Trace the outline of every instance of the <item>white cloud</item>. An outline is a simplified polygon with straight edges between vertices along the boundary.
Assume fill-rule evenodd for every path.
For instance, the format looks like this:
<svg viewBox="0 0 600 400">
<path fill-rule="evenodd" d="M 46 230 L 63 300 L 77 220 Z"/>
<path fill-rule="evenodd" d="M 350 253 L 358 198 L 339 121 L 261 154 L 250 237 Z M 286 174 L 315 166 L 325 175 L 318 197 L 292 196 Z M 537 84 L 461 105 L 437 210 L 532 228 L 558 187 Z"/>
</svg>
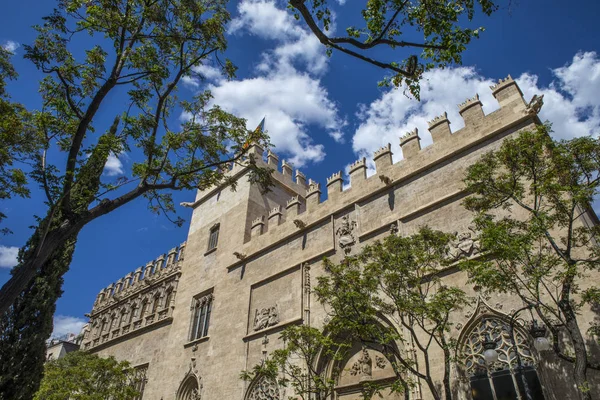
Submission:
<svg viewBox="0 0 600 400">
<path fill-rule="evenodd" d="M 115 176 L 124 174 L 123 168 L 123 164 L 119 158 L 119 157 L 112 153 L 110 153 L 108 157 L 107 161 L 105 165 L 104 172 L 107 176 Z"/>
<path fill-rule="evenodd" d="M 55 315 L 54 318 L 54 329 L 51 336 L 54 337 L 60 337 L 71 333 L 77 335 L 79 334 L 82 328 L 87 322 L 87 321 L 81 318 L 71 316 L 59 315 Z"/>
<path fill-rule="evenodd" d="M 214 77 L 208 70 L 202 71 L 207 79 L 214 79 L 208 87 L 214 96 L 214 102 L 224 109 L 248 120 L 249 129 L 253 129 L 266 114 L 266 128 L 277 153 L 298 167 L 308 163 L 321 161 L 325 155 L 324 146 L 314 141 L 308 134 L 308 129 L 324 129 L 335 141 L 344 141 L 342 132 L 346 122 L 339 114 L 337 105 L 329 97 L 329 92 L 321 85 L 320 77 L 327 69 L 328 59 L 325 54 L 325 50 L 312 33 L 302 27 L 285 8 L 278 8 L 277 0 L 244 0 L 238 4 L 239 16 L 233 19 L 229 27 L 229 34 L 249 34 L 275 42 L 274 47 L 263 52 L 254 72 L 256 76 L 236 81 L 228 81 Z M 184 119 L 190 116 L 182 115 Z"/>
<path fill-rule="evenodd" d="M 219 85 L 210 88 L 216 103 L 225 109 L 241 117 L 248 119 L 250 128 L 255 127 L 266 114 L 266 129 L 277 153 L 290 156 L 290 162 L 299 167 L 309 162 L 317 162 L 322 160 L 325 154 L 323 145 L 314 143 L 307 133 L 306 126 L 310 124 L 322 127 L 341 138 L 338 133 L 344 122 L 339 121 L 336 105 L 328 97 L 327 91 L 315 80 L 304 74 L 298 73 L 290 75 L 276 73 L 271 75 L 238 81 L 223 82 Z"/>
<path fill-rule="evenodd" d="M 244 0 L 237 6 L 240 16 L 232 20 L 229 29 L 229 33 L 238 33 L 247 32 L 265 39 L 270 39 L 278 42 L 278 46 L 274 49 L 265 52 L 261 63 L 257 67 L 258 71 L 266 72 L 276 69 L 282 72 L 294 72 L 294 63 L 298 63 L 312 74 L 320 75 L 326 71 L 328 60 L 323 47 L 314 34 L 300 25 L 288 10 L 277 8 L 275 0 Z"/>
<path fill-rule="evenodd" d="M 198 88 L 200 84 L 199 83 L 198 79 L 195 78 L 190 76 L 183 76 L 181 79 L 184 85 L 195 88 Z"/>
<path fill-rule="evenodd" d="M 17 265 L 17 260 L 18 252 L 19 248 L 14 246 L 6 246 L 0 245 L 0 268 L 11 268 Z"/>
<path fill-rule="evenodd" d="M 219 81 L 224 78 L 224 77 L 220 69 L 206 64 L 202 64 L 191 68 L 194 73 L 190 76 L 186 76 L 182 77 L 183 84 L 189 87 L 194 88 L 199 88 L 201 80 L 215 81 Z"/>
<path fill-rule="evenodd" d="M 302 35 L 303 30 L 290 13 L 285 9 L 278 8 L 275 1 L 271 0 L 243 0 L 238 5 L 238 11 L 240 15 L 232 20 L 228 29 L 228 33 L 236 33 L 246 29 L 251 33 L 266 39 L 274 39 L 279 40 L 284 39 L 297 38 Z"/>
<path fill-rule="evenodd" d="M 461 67 L 442 70 L 436 70 L 426 73 L 421 90 L 421 102 L 407 98 L 401 90 L 390 90 L 369 105 L 362 105 L 358 114 L 361 122 L 353 137 L 353 150 L 360 156 L 365 156 L 370 160 L 374 151 L 388 143 L 392 143 L 395 161 L 400 158 L 399 137 L 416 127 L 418 128 L 422 147 L 429 145 L 432 141 L 427 129 L 427 122 L 447 110 L 453 132 L 465 125 L 458 112 L 458 104 L 478 93 L 483 104 L 483 108 L 486 115 L 499 107 L 492 95 L 489 86 L 494 84 L 495 80 L 482 76 L 472 67 Z M 544 94 L 544 106 L 540 114 L 540 119 L 553 121 L 554 136 L 558 138 L 570 138 L 589 134 L 600 135 L 600 98 L 596 95 L 600 90 L 600 60 L 595 53 L 580 53 L 575 56 L 572 61 L 563 67 L 552 70 L 554 80 L 547 88 L 539 85 L 537 76 L 525 73 L 516 79 L 527 101 L 535 94 Z"/>
<path fill-rule="evenodd" d="M 13 53 L 20 47 L 20 44 L 14 41 L 8 40 L 2 45 L 3 49 Z"/>
</svg>

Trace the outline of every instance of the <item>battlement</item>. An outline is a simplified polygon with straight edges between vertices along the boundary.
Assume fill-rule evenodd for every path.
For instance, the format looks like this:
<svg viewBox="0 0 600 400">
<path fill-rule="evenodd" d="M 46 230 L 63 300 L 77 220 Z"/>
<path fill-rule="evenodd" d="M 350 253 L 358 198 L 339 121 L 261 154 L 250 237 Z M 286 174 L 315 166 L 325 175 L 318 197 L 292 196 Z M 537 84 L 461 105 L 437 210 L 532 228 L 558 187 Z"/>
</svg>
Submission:
<svg viewBox="0 0 600 400">
<path fill-rule="evenodd" d="M 274 215 L 276 214 L 280 214 L 281 212 L 282 207 L 281 206 L 277 206 L 275 207 L 269 211 L 269 218 Z M 289 205 L 289 201 L 288 199 L 288 203 Z"/>
<path fill-rule="evenodd" d="M 447 112 L 445 112 L 441 115 L 436 117 L 430 121 L 428 121 L 428 125 L 429 129 L 435 128 L 437 126 L 442 123 L 446 121 L 448 121 L 447 114 Z"/>
<path fill-rule="evenodd" d="M 275 230 L 254 232 L 250 241 L 245 244 L 247 248 L 244 254 L 252 254 L 253 248 L 259 248 L 300 230 L 306 229 L 317 221 L 357 200 L 411 176 L 424 169 L 431 167 L 464 149 L 471 147 L 485 139 L 501 133 L 511 127 L 528 119 L 525 104 L 520 91 L 515 81 L 509 76 L 491 88 L 500 105 L 499 109 L 487 115 L 483 113 L 481 100 L 477 94 L 458 105 L 459 113 L 464 121 L 464 127 L 455 132 L 451 131 L 447 111 L 427 122 L 433 140 L 433 144 L 421 149 L 419 132 L 416 127 L 399 138 L 399 145 L 402 149 L 403 159 L 395 164 L 392 163 L 392 147 L 389 143 L 374 152 L 372 159 L 375 165 L 376 173 L 368 178 L 366 177 L 367 161 L 364 157 L 352 163 L 349 167 L 350 186 L 343 191 L 342 171 L 337 171 L 327 178 L 327 200 L 321 202 L 321 185 L 309 178 L 305 197 L 296 195 L 287 200 L 286 207 L 278 207 L 268 212 L 269 220 L 273 214 L 277 216 L 276 225 L 281 225 Z M 262 218 L 254 219 L 253 226 L 261 224 Z M 305 211 L 300 207 L 304 198 L 306 202 Z"/>
<path fill-rule="evenodd" d="M 342 179 L 341 175 L 341 171 L 339 171 L 334 173 L 333 172 L 332 176 L 328 177 L 327 179 L 327 183 L 328 185 L 338 180 Z"/>
<path fill-rule="evenodd" d="M 356 161 L 350 165 L 349 172 L 350 174 L 354 171 L 360 168 L 365 167 L 366 167 L 366 159 L 364 156 L 363 158 Z"/>
<path fill-rule="evenodd" d="M 479 104 L 481 106 L 481 102 L 477 93 L 473 98 L 470 98 L 466 100 L 458 105 L 459 109 L 460 114 L 469 108 Z"/>
<path fill-rule="evenodd" d="M 287 206 L 286 208 L 296 203 L 299 203 L 299 196 L 292 196 L 287 202 Z"/>
<path fill-rule="evenodd" d="M 163 277 L 170 276 L 172 272 L 180 270 L 180 262 L 184 260 L 185 241 L 179 246 L 171 249 L 168 253 L 159 255 L 156 260 L 150 261 L 144 266 L 140 267 L 129 273 L 124 277 L 109 285 L 99 293 L 93 307 L 92 313 L 111 305 L 159 281 Z"/>
<path fill-rule="evenodd" d="M 490 90 L 491 89 L 493 94 L 498 91 L 512 83 L 516 83 L 513 79 L 510 74 L 505 78 L 502 78 L 498 80 L 497 84 L 490 86 Z"/>
</svg>

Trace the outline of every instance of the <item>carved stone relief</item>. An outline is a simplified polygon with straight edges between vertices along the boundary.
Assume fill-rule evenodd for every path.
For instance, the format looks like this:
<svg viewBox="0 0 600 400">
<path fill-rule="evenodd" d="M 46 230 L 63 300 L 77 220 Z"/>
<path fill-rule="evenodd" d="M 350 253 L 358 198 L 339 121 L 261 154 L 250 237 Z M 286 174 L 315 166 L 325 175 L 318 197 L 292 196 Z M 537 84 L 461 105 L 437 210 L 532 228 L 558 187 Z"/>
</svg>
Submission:
<svg viewBox="0 0 600 400">
<path fill-rule="evenodd" d="M 383 357 L 376 355 L 375 358 L 375 363 L 378 368 L 383 369 L 384 369 L 387 363 L 386 359 Z"/>
<path fill-rule="evenodd" d="M 461 258 L 467 258 L 474 255 L 478 254 L 480 252 L 480 248 L 479 241 L 473 237 L 474 230 L 471 228 L 468 229 L 472 232 L 467 231 L 461 233 L 455 232 L 456 239 L 450 242 L 447 251 L 448 258 L 452 260 L 457 260 Z"/>
<path fill-rule="evenodd" d="M 273 326 L 279 323 L 279 313 L 277 304 L 273 305 L 275 306 L 258 309 L 259 308 L 255 309 L 255 315 L 254 319 L 253 326 L 254 331 L 262 330 L 268 327 Z"/>
<path fill-rule="evenodd" d="M 369 379 L 372 375 L 372 360 L 366 348 L 361 349 L 361 355 L 359 359 L 353 364 L 350 370 L 350 375 L 360 375 L 362 379 Z"/>
<path fill-rule="evenodd" d="M 336 229 L 336 234 L 338 237 L 338 245 L 344 252 L 346 254 L 350 253 L 352 247 L 355 243 L 355 239 L 353 231 L 356 226 L 356 221 L 350 221 L 347 215 L 342 218 L 340 227 Z"/>
</svg>

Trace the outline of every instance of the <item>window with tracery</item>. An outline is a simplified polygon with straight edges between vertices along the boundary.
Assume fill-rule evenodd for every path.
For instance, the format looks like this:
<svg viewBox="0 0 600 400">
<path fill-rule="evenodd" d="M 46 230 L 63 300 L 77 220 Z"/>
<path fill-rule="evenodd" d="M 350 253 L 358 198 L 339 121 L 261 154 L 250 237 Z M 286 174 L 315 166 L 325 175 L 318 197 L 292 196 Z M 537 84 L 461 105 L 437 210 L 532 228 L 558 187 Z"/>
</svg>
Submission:
<svg viewBox="0 0 600 400">
<path fill-rule="evenodd" d="M 211 228 L 209 234 L 209 241 L 207 251 L 210 251 L 216 248 L 218 243 L 219 231 L 220 226 L 221 225 L 217 224 Z"/>
<path fill-rule="evenodd" d="M 513 329 L 515 346 L 511 338 L 508 323 L 498 318 L 490 317 L 484 317 L 477 322 L 466 336 L 462 349 L 465 372 L 470 381 L 471 393 L 474 400 L 504 400 L 525 399 L 525 389 L 518 367 L 516 349 L 519 353 L 523 372 L 527 381 L 533 400 L 543 400 L 544 398 L 535 367 L 535 362 L 528 343 L 528 338 L 518 329 Z M 496 343 L 496 350 L 498 354 L 498 359 L 492 366 L 487 366 L 483 354 L 485 350 L 482 343 L 486 334 Z"/>
<path fill-rule="evenodd" d="M 280 400 L 280 394 L 278 386 L 276 381 L 267 378 L 263 376 L 251 387 L 249 395 L 247 396 L 247 400 Z"/>
<path fill-rule="evenodd" d="M 207 336 L 208 332 L 212 308 L 213 296 L 212 293 L 193 299 L 193 310 L 191 331 L 190 336 L 190 340 L 195 340 Z"/>
<path fill-rule="evenodd" d="M 146 378 L 148 367 L 148 363 L 134 368 L 133 375 L 132 384 L 134 388 L 139 394 L 132 400 L 142 400 L 145 387 L 145 385 L 147 382 L 147 376 Z"/>
<path fill-rule="evenodd" d="M 176 396 L 177 400 L 201 400 L 200 389 L 197 378 L 194 376 L 190 376 L 186 378 L 180 387 Z"/>
</svg>

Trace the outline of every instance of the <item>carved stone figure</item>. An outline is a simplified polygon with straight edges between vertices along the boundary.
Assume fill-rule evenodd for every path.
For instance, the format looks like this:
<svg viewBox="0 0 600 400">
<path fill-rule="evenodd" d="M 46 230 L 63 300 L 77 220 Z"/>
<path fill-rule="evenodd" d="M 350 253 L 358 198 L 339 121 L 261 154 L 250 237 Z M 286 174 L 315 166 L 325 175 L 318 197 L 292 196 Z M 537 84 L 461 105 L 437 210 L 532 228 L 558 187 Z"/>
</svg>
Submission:
<svg viewBox="0 0 600 400">
<path fill-rule="evenodd" d="M 448 257 L 452 260 L 469 257 L 473 255 L 478 254 L 480 250 L 479 246 L 479 242 L 475 239 L 473 239 L 471 232 L 463 232 L 459 234 L 455 232 L 456 239 L 449 244 L 447 251 Z"/>
<path fill-rule="evenodd" d="M 273 326 L 279 323 L 279 315 L 277 305 L 274 306 L 255 310 L 255 314 L 253 326 L 254 332 L 268 327 Z"/>
<path fill-rule="evenodd" d="M 336 235 L 339 235 L 338 242 L 339 246 L 347 255 L 351 250 L 351 246 L 355 244 L 355 239 L 353 233 L 353 231 L 356 226 L 356 221 L 350 221 L 347 215 L 341 218 L 341 226 L 336 230 Z"/>
<path fill-rule="evenodd" d="M 395 235 L 397 234 L 399 230 L 398 228 L 398 224 L 397 222 L 393 222 L 390 226 L 390 234 Z"/>
<path fill-rule="evenodd" d="M 527 104 L 526 109 L 527 113 L 533 115 L 537 115 L 540 111 L 544 103 L 543 104 L 543 99 L 544 95 L 534 95 L 530 102 Z"/>
</svg>

